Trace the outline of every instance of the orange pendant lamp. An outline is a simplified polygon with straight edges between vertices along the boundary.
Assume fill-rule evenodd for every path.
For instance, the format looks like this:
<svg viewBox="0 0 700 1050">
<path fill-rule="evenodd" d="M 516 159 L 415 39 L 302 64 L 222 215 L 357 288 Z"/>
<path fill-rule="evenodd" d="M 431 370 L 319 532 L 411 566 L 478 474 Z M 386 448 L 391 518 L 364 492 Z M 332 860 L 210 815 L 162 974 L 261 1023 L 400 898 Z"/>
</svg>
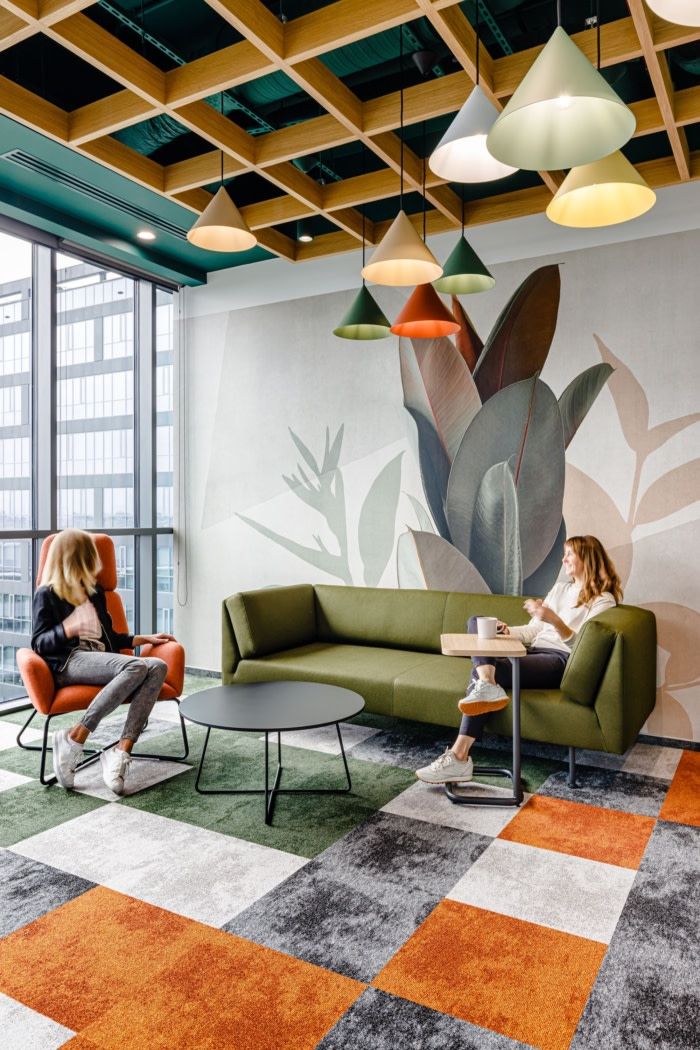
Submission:
<svg viewBox="0 0 700 1050">
<path fill-rule="evenodd" d="M 391 332 L 396 335 L 414 338 L 436 338 L 456 334 L 460 326 L 440 298 L 431 283 L 424 283 L 417 286 L 412 293 L 391 328 Z M 423 243 L 426 239 L 426 215 L 425 184 L 426 172 L 425 125 L 424 121 L 423 130 L 422 190 L 423 194 Z"/>
</svg>

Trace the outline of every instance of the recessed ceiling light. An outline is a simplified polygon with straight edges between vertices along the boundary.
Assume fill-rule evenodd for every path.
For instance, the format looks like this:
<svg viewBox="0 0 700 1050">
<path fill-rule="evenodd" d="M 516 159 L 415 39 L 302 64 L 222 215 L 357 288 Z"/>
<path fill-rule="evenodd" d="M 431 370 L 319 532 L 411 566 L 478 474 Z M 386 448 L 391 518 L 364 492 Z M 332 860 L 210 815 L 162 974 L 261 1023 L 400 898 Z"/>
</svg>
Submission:
<svg viewBox="0 0 700 1050">
<path fill-rule="evenodd" d="M 136 236 L 139 240 L 144 241 L 153 241 L 157 238 L 153 231 L 146 229 L 142 229 L 137 232 Z"/>
</svg>

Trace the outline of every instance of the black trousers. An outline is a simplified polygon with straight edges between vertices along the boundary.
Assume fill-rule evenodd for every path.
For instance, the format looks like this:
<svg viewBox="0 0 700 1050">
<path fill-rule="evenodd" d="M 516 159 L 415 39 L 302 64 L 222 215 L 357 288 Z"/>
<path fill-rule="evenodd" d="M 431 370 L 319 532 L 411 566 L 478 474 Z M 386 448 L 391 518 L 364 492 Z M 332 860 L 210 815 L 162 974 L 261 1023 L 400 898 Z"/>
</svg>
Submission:
<svg viewBox="0 0 700 1050">
<path fill-rule="evenodd" d="M 558 688 L 561 682 L 568 657 L 563 651 L 545 648 L 539 649 L 535 647 L 530 649 L 526 655 L 520 659 L 520 685 L 522 689 L 537 689 Z M 473 668 L 471 678 L 477 679 L 477 666 L 491 665 L 495 667 L 496 682 L 506 690 L 510 690 L 512 683 L 512 666 L 508 658 L 472 657 Z M 475 716 L 463 715 L 459 730 L 459 735 L 467 735 L 477 740 L 481 739 L 489 713 Z M 467 625 L 468 633 L 477 634 L 476 617 L 471 617 Z"/>
</svg>

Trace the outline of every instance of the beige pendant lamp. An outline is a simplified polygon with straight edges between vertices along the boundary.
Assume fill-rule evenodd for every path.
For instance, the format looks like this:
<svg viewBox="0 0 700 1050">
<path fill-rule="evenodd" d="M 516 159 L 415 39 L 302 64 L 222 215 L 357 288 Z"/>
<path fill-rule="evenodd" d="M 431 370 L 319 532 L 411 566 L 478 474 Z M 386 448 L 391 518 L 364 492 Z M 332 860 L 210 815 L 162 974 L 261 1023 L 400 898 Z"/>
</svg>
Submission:
<svg viewBox="0 0 700 1050">
<path fill-rule="evenodd" d="M 547 217 L 556 224 L 569 227 L 584 228 L 604 227 L 629 221 L 647 212 L 655 203 L 656 195 L 639 173 L 621 152 L 617 151 L 609 156 L 593 163 L 576 167 L 571 170 L 546 210 Z"/>
<path fill-rule="evenodd" d="M 556 170 L 590 163 L 612 153 L 624 145 L 634 133 L 636 121 L 632 112 L 561 27 L 560 4 L 557 0 L 558 26 L 492 127 L 487 139 L 488 150 L 500 161 L 527 170 Z"/>
<path fill-rule="evenodd" d="M 680 26 L 700 26 L 700 3 L 696 0 L 646 0 L 647 5 L 651 11 L 666 21 Z"/>
<path fill-rule="evenodd" d="M 221 150 L 221 165 L 220 186 L 213 198 L 187 233 L 187 240 L 196 246 L 210 251 L 232 253 L 249 250 L 257 244 L 257 238 L 249 229 L 239 210 L 230 197 L 224 183 L 224 154 Z M 221 97 L 221 112 L 223 116 L 223 91 Z"/>
<path fill-rule="evenodd" d="M 400 43 L 400 72 L 401 78 L 400 101 L 400 191 L 399 212 L 362 271 L 362 278 L 378 284 L 390 286 L 410 286 L 434 281 L 442 275 L 443 270 L 420 236 L 403 209 L 403 178 L 404 174 L 403 151 L 403 42 L 402 27 L 399 25 Z"/>
<path fill-rule="evenodd" d="M 480 62 L 480 0 L 476 2 L 476 75 L 475 86 L 429 158 L 429 166 L 434 173 L 450 182 L 469 183 L 479 183 L 500 179 L 514 173 L 517 169 L 498 160 L 488 151 L 486 143 L 488 133 L 498 116 L 498 109 L 485 95 L 479 84 Z"/>
</svg>

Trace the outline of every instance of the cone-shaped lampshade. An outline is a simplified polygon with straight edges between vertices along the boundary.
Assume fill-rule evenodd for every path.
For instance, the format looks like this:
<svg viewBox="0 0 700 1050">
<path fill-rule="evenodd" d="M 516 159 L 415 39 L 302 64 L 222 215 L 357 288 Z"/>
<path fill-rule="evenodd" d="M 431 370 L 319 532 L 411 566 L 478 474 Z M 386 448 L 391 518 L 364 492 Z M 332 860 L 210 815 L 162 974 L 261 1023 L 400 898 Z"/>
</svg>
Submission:
<svg viewBox="0 0 700 1050">
<path fill-rule="evenodd" d="M 475 183 L 496 180 L 511 174 L 518 169 L 502 163 L 490 154 L 486 146 L 486 138 L 498 115 L 498 111 L 485 95 L 480 87 L 476 85 L 429 158 L 429 166 L 434 173 L 450 182 Z"/>
<path fill-rule="evenodd" d="M 257 244 L 257 239 L 248 227 L 223 184 L 187 234 L 188 241 L 196 246 L 210 251 L 227 252 L 236 252 L 248 250 Z"/>
<path fill-rule="evenodd" d="M 496 284 L 495 280 L 476 253 L 463 236 L 461 236 L 444 265 L 443 276 L 434 282 L 434 286 L 438 291 L 448 294 L 468 294 L 490 290 Z"/>
<path fill-rule="evenodd" d="M 408 286 L 426 283 L 434 280 L 441 276 L 442 268 L 420 237 L 404 211 L 400 210 L 391 226 L 363 269 L 362 276 L 366 279 L 381 285 L 396 286 Z"/>
<path fill-rule="evenodd" d="M 648 7 L 661 18 L 671 23 L 683 26 L 700 26 L 700 5 L 697 0 L 646 0 Z"/>
<path fill-rule="evenodd" d="M 404 306 L 391 328 L 391 332 L 396 335 L 417 338 L 435 338 L 455 334 L 459 329 L 459 325 L 437 294 L 431 284 L 423 284 L 416 287 Z"/>
<path fill-rule="evenodd" d="M 358 340 L 370 340 L 384 338 L 390 336 L 390 323 L 367 288 L 363 285 L 346 313 L 343 317 L 339 326 L 334 329 L 334 334 L 342 338 Z"/>
<path fill-rule="evenodd" d="M 493 126 L 487 138 L 488 149 L 499 161 L 529 170 L 552 170 L 586 164 L 608 155 L 618 149 L 630 139 L 636 127 L 634 115 L 561 27 L 557 27 Z"/>
<path fill-rule="evenodd" d="M 577 167 L 571 170 L 547 208 L 546 215 L 555 223 L 568 227 L 587 228 L 608 226 L 628 221 L 642 215 L 652 207 L 656 199 L 655 193 L 621 152 L 617 151 L 611 155 L 593 163 Z"/>
</svg>

